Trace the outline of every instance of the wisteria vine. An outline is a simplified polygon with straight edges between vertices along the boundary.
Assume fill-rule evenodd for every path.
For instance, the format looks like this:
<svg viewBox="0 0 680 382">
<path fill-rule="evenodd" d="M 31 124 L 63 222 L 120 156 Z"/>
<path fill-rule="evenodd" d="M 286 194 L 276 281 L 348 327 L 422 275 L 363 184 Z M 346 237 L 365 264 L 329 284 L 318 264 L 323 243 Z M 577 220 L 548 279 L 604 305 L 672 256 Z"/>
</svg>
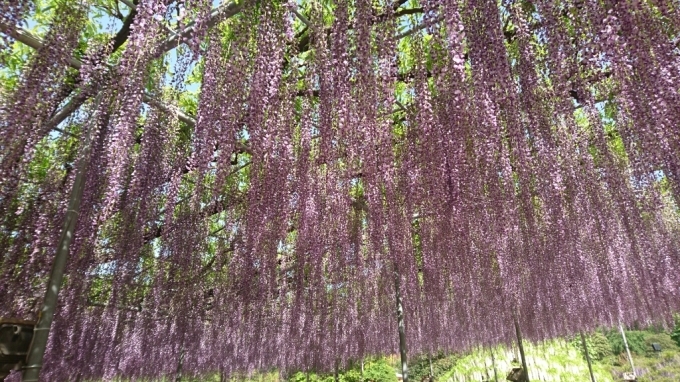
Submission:
<svg viewBox="0 0 680 382">
<path fill-rule="evenodd" d="M 71 167 L 83 151 L 85 133 L 92 137 L 81 212 L 43 374 L 46 380 L 65 380 L 75 372 L 82 378 L 151 377 L 163 375 L 250 372 L 257 370 L 330 370 L 366 356 L 396 351 L 395 279 L 403 297 L 409 353 L 455 351 L 513 340 L 515 318 L 527 339 L 540 340 L 606 325 L 663 322 L 680 309 L 680 256 L 678 203 L 680 196 L 680 12 L 677 1 L 465 0 L 244 1 L 226 6 L 229 17 L 210 11 L 210 1 L 140 0 L 121 54 L 93 45 L 79 73 L 79 92 L 87 101 L 53 133 L 50 120 L 65 102 L 63 88 L 92 1 L 60 4 L 41 48 L 32 55 L 15 88 L 0 98 L 0 317 L 35 319 L 74 175 Z M 1 33 L 31 14 L 29 2 L 16 1 L 0 8 Z M 195 63 L 201 87 L 193 109 L 177 102 L 187 91 L 181 80 Z M 174 66 L 162 47 L 169 40 L 190 47 Z"/>
</svg>

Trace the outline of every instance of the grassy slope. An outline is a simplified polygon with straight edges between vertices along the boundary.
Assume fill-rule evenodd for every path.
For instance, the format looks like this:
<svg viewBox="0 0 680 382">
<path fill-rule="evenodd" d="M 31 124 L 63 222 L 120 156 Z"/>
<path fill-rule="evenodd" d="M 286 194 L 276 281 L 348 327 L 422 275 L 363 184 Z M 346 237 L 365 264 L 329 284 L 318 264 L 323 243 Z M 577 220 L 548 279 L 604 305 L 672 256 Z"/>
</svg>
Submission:
<svg viewBox="0 0 680 382">
<path fill-rule="evenodd" d="M 540 344 L 525 343 L 525 349 L 531 381 L 591 382 L 579 339 L 557 339 Z M 489 349 L 472 351 L 467 354 L 437 355 L 431 359 L 436 382 L 457 382 L 504 381 L 514 359 L 519 357 L 512 348 L 498 347 L 493 349 L 494 363 Z M 680 382 L 680 349 L 667 333 L 661 330 L 628 331 L 627 336 L 640 382 Z M 596 332 L 587 338 L 589 352 L 594 359 L 593 365 L 596 382 L 622 382 L 622 373 L 631 370 L 626 356 L 620 334 L 615 330 L 607 332 Z M 339 373 L 337 382 L 397 382 L 395 374 L 399 364 L 398 355 L 365 360 L 363 376 L 359 364 Z M 292 373 L 283 378 L 276 370 L 247 376 L 231 376 L 229 382 L 336 382 L 334 374 Z M 415 357 L 410 360 L 410 382 L 419 382 L 430 370 L 428 357 Z M 219 382 L 219 375 L 191 376 L 184 375 L 180 382 Z M 651 348 L 652 343 L 659 343 L 664 351 L 656 355 Z M 680 337 L 680 324 L 676 324 L 676 336 Z M 165 378 L 164 382 L 175 381 L 175 378 Z M 497 379 L 493 378 L 495 365 Z"/>
<path fill-rule="evenodd" d="M 581 352 L 579 341 L 554 340 L 539 345 L 525 344 L 530 381 L 590 381 L 587 364 Z M 630 336 L 638 334 L 637 352 L 632 353 L 639 382 L 680 382 L 680 349 L 670 339 L 667 333 L 639 332 L 629 332 Z M 438 381 L 449 382 L 483 381 L 488 376 L 490 381 L 494 381 L 494 376 L 490 353 L 486 351 L 474 351 L 458 360 L 453 368 L 439 377 Z M 597 382 L 621 381 L 623 372 L 630 371 L 630 366 L 624 352 L 615 355 L 610 352 L 593 361 L 594 376 Z M 516 356 L 511 348 L 494 348 L 498 381 L 505 381 L 505 376 L 511 368 L 511 362 Z M 658 355 L 651 351 L 651 342 L 661 343 L 664 350 Z"/>
<path fill-rule="evenodd" d="M 535 381 L 589 381 L 587 364 L 579 352 L 571 345 L 563 341 L 552 341 L 539 345 L 525 344 L 525 350 L 530 380 Z M 494 376 L 494 369 L 489 351 L 474 351 L 458 361 L 454 368 L 442 376 L 439 380 L 450 382 L 481 381 L 488 376 L 491 381 L 495 381 Z M 505 348 L 496 348 L 494 351 L 495 365 L 498 381 L 504 381 L 508 372 L 512 367 L 511 362 L 515 357 L 513 350 Z M 600 363 L 593 364 L 595 377 L 598 382 L 606 382 L 613 381 L 611 374 L 606 366 Z"/>
</svg>

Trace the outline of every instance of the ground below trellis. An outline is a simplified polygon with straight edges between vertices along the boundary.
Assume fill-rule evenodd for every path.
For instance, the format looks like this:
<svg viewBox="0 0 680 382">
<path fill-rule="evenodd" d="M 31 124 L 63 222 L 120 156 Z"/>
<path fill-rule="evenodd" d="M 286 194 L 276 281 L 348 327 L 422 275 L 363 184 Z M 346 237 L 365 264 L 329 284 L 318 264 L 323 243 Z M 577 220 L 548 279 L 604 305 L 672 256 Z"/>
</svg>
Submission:
<svg viewBox="0 0 680 382">
<path fill-rule="evenodd" d="M 680 320 L 672 332 L 659 329 L 650 329 L 626 332 L 640 382 L 680 382 Z M 517 349 L 498 346 L 492 349 L 476 350 L 465 354 L 439 355 L 432 357 L 432 370 L 437 382 L 455 382 L 504 381 L 514 359 L 519 357 Z M 525 343 L 525 349 L 531 381 L 588 382 L 590 378 L 579 338 L 568 338 L 549 341 L 539 344 Z M 617 330 L 600 330 L 586 337 L 592 359 L 596 382 L 622 382 L 622 373 L 630 370 L 620 334 Z M 399 360 L 397 355 L 365 360 L 363 375 L 359 364 L 340 372 L 337 377 L 337 382 L 398 382 L 397 375 Z M 279 372 L 269 372 L 246 377 L 232 377 L 229 382 L 336 382 L 336 375 L 327 375 L 296 373 L 284 378 Z M 410 360 L 410 381 L 419 382 L 430 372 L 430 364 L 427 357 L 416 357 Z M 220 382 L 219 374 L 197 377 L 167 378 L 162 382 Z M 660 354 L 653 351 L 651 343 L 658 343 L 662 348 Z"/>
</svg>

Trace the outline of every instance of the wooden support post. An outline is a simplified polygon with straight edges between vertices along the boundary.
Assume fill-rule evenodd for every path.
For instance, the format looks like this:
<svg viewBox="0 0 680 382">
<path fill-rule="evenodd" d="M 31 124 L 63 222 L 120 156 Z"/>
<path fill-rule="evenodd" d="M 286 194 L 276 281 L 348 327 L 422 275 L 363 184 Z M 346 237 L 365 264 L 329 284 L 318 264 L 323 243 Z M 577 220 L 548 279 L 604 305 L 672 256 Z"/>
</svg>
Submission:
<svg viewBox="0 0 680 382">
<path fill-rule="evenodd" d="M 401 297 L 400 292 L 400 281 L 399 274 L 395 271 L 395 288 L 397 311 L 397 317 L 399 340 L 399 346 L 401 361 L 401 367 L 403 382 L 408 382 L 407 350 L 406 343 L 405 331 L 404 318 L 403 306 Z"/>
<path fill-rule="evenodd" d="M 175 382 L 181 382 L 182 376 L 182 368 L 184 356 L 184 348 L 182 348 L 179 355 L 176 372 L 175 375 Z"/>
<path fill-rule="evenodd" d="M 529 376 L 526 359 L 523 345 L 522 336 L 518 321 L 517 314 L 514 317 L 514 322 L 517 339 L 521 360 L 526 382 L 529 382 Z"/>
<path fill-rule="evenodd" d="M 101 98 L 101 94 L 95 99 L 95 112 L 92 118 L 94 122 L 89 128 L 84 144 L 82 156 L 77 165 L 76 174 L 70 195 L 64 223 L 49 277 L 42 308 L 40 312 L 27 358 L 27 365 L 23 368 L 22 381 L 27 382 L 38 382 L 51 326 L 58 301 L 58 296 L 62 285 L 65 269 L 68 261 L 71 243 L 74 237 L 88 166 L 91 141 L 93 136 L 92 132 L 97 129 L 98 108 Z"/>
<path fill-rule="evenodd" d="M 624 343 L 628 358 L 633 374 L 636 374 L 634 365 L 627 341 L 627 340 L 623 327 L 621 323 L 619 323 L 619 327 Z"/>
<path fill-rule="evenodd" d="M 595 380 L 593 371 L 592 366 L 591 359 L 589 355 L 588 348 L 587 346 L 585 337 L 583 332 L 581 330 L 580 335 L 580 336 L 585 355 L 587 362 L 588 367 L 591 380 L 591 382 L 596 382 Z"/>
</svg>

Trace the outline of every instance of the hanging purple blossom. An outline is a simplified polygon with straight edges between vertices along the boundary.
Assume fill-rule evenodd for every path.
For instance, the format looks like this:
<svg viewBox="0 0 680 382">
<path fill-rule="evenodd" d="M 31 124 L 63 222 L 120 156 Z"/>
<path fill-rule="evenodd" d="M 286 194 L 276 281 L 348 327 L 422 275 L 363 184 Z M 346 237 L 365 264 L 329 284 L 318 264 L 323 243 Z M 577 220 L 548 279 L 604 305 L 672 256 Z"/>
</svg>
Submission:
<svg viewBox="0 0 680 382">
<path fill-rule="evenodd" d="M 415 9 L 400 1 L 338 2 L 327 8 L 315 2 L 248 2 L 222 6 L 235 16 L 216 23 L 208 1 L 169 1 L 141 0 L 120 62 L 107 69 L 93 46 L 80 74 L 86 99 L 96 94 L 101 103 L 85 102 L 80 115 L 68 121 L 74 131 L 95 131 L 81 214 L 43 372 L 46 380 L 116 378 L 248 373 L 265 369 L 330 371 L 370 355 L 394 353 L 397 349 L 395 298 L 398 292 L 404 309 L 407 345 L 411 354 L 457 351 L 512 341 L 516 318 L 527 340 L 541 340 L 607 324 L 663 322 L 680 308 L 678 292 L 680 169 L 677 127 L 680 116 L 677 6 L 671 1 L 611 3 L 428 0 Z M 17 94 L 2 100 L 2 211 L 0 238 L 0 300 L 4 315 L 33 317 L 74 175 L 67 170 L 41 179 L 30 169 L 48 151 L 41 125 L 57 105 L 53 88 L 61 83 L 79 33 L 57 20 L 26 70 Z M 180 57 L 172 79 L 164 71 L 169 59 L 162 50 L 172 25 L 184 32 L 190 52 Z M 198 57 L 201 79 L 197 105 L 179 113 L 187 70 Z M 72 162 L 80 149 L 64 144 L 53 157 Z M 3 8 L 3 20 L 20 20 L 28 7 Z M 61 10 L 82 23 L 84 11 Z"/>
</svg>

